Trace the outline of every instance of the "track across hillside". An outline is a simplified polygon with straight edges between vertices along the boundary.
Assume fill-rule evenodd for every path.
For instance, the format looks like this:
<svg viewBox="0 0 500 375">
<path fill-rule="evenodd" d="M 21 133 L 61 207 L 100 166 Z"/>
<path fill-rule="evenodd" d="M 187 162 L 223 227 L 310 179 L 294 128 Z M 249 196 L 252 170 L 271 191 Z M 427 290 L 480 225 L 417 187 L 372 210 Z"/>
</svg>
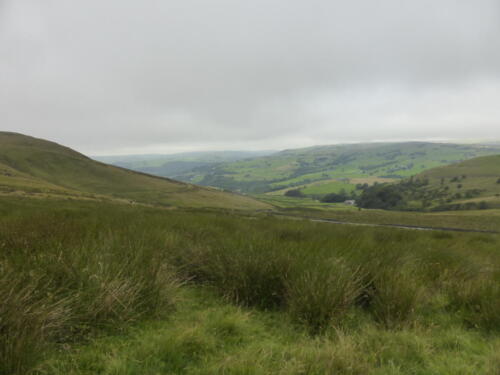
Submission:
<svg viewBox="0 0 500 375">
<path fill-rule="evenodd" d="M 316 222 L 321 222 L 333 224 L 348 225 L 362 226 L 379 227 L 387 227 L 403 229 L 416 230 L 441 231 L 465 232 L 472 233 L 482 233 L 499 234 L 499 231 L 488 230 L 468 229 L 461 228 L 443 227 L 421 226 L 412 225 L 394 224 L 361 223 L 352 222 L 344 221 L 333 219 L 312 217 L 306 216 L 300 216 L 281 214 L 277 213 L 274 215 L 278 215 L 293 218 L 297 218 L 311 221 Z"/>
</svg>

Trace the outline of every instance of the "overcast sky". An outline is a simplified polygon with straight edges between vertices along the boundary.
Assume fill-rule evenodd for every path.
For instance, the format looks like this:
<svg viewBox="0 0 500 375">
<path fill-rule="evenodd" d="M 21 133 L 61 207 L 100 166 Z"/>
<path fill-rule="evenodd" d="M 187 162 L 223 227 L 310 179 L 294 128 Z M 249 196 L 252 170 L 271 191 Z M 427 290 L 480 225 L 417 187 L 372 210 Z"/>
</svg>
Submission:
<svg viewBox="0 0 500 375">
<path fill-rule="evenodd" d="M 226 149 L 279 149 L 331 143 L 381 140 L 425 139 L 438 140 L 471 139 L 500 139 L 500 0 L 490 0 L 122 0 L 0 0 L 0 129 L 19 132 L 56 141 L 90 154 L 142 153 Z"/>
</svg>

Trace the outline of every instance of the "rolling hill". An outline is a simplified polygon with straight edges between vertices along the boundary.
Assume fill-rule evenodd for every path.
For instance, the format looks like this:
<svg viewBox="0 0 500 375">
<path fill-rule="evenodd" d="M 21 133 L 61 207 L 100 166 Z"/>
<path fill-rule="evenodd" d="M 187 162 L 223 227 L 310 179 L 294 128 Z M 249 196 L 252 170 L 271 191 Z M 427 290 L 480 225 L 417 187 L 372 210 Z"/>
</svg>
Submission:
<svg viewBox="0 0 500 375">
<path fill-rule="evenodd" d="M 244 196 L 220 191 L 216 189 L 203 187 L 137 172 L 95 161 L 73 150 L 55 143 L 15 133 L 0 132 L 0 193 L 5 194 L 44 196 L 73 197 L 88 199 L 108 199 L 156 205 L 178 207 L 209 207 L 243 209 L 265 209 L 271 207 L 266 204 Z"/>
<path fill-rule="evenodd" d="M 291 187 L 300 187 L 308 195 L 323 195 L 343 189 L 353 190 L 356 184 L 371 183 L 405 178 L 435 167 L 450 164 L 480 156 L 500 153 L 500 145 L 468 145 L 416 142 L 405 143 L 379 143 L 321 146 L 283 151 L 269 155 L 230 162 L 224 161 L 207 165 L 196 166 L 189 170 L 175 173 L 175 177 L 183 181 L 208 186 L 214 186 L 235 191 L 250 193 L 265 193 L 274 192 L 281 194 Z M 153 171 L 142 166 L 136 161 L 130 168 L 171 177 L 167 172 Z"/>
<path fill-rule="evenodd" d="M 374 186 L 365 190 L 361 204 L 368 208 L 391 208 L 414 209 L 447 210 L 487 208 L 500 208 L 500 155 L 479 157 L 459 163 L 441 167 L 437 167 L 395 184 L 382 185 Z M 382 207 L 387 203 L 388 207 Z"/>
<path fill-rule="evenodd" d="M 479 157 L 456 164 L 432 169 L 419 175 L 421 179 L 428 180 L 429 184 L 428 190 L 432 191 L 445 191 L 445 200 L 456 204 L 464 204 L 482 202 L 486 202 L 489 206 L 500 207 L 500 155 L 495 155 L 491 156 Z"/>
<path fill-rule="evenodd" d="M 222 163 L 228 163 L 250 158 L 271 155 L 275 151 L 208 151 L 206 152 L 190 152 L 165 155 L 157 155 L 153 154 L 145 155 L 98 156 L 93 157 L 95 160 L 129 169 L 135 170 L 155 175 L 177 179 L 177 177 L 186 174 L 196 168 L 210 168 L 218 165 Z"/>
</svg>

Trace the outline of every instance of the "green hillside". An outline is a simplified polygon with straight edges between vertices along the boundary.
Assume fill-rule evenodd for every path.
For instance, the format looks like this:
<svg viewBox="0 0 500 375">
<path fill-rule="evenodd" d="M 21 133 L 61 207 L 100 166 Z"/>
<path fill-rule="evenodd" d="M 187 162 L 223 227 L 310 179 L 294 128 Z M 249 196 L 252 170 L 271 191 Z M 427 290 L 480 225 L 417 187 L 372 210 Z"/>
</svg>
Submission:
<svg viewBox="0 0 500 375">
<path fill-rule="evenodd" d="M 492 155 L 494 156 L 481 157 L 468 160 L 458 164 L 432 169 L 421 174 L 420 177 L 429 181 L 428 191 L 444 191 L 444 197 L 447 203 L 463 204 L 482 201 L 487 202 L 489 206 L 500 207 L 500 155 Z"/>
<path fill-rule="evenodd" d="M 223 163 L 228 163 L 238 161 L 244 159 L 266 156 L 273 153 L 275 151 L 209 151 L 205 152 L 190 152 L 165 155 L 156 155 L 152 154 L 146 155 L 97 156 L 93 157 L 95 160 L 125 168 L 155 175 L 177 179 L 187 173 L 189 174 L 192 170 L 200 168 L 209 169 Z"/>
<path fill-rule="evenodd" d="M 55 143 L 15 133 L 0 132 L 0 193 L 10 194 L 52 195 L 93 199 L 104 199 L 125 200 L 140 203 L 168 206 L 211 207 L 242 209 L 264 209 L 270 207 L 251 198 L 163 178 L 144 174 L 97 162 L 75 151 Z"/>
<path fill-rule="evenodd" d="M 283 151 L 271 155 L 232 162 L 223 162 L 208 166 L 199 166 L 182 174 L 177 174 L 176 178 L 188 182 L 250 193 L 263 193 L 289 189 L 293 187 L 305 187 L 307 195 L 326 194 L 341 189 L 352 190 L 360 179 L 368 179 L 372 182 L 380 178 L 391 179 L 399 179 L 411 176 L 432 168 L 482 156 L 500 153 L 500 147 L 496 146 L 445 144 L 415 142 L 405 143 L 381 143 L 321 146 Z M 347 182 L 350 186 L 342 186 Z M 140 166 L 137 170 L 143 170 Z"/>
<path fill-rule="evenodd" d="M 496 208 L 500 207 L 500 155 L 494 155 L 475 158 L 459 163 L 432 169 L 395 184 L 375 186 L 365 190 L 361 204 L 367 207 L 385 208 L 404 208 L 444 210 Z M 388 207 L 381 207 L 380 205 L 388 204 Z M 384 197 L 388 199 L 377 199 Z"/>
</svg>

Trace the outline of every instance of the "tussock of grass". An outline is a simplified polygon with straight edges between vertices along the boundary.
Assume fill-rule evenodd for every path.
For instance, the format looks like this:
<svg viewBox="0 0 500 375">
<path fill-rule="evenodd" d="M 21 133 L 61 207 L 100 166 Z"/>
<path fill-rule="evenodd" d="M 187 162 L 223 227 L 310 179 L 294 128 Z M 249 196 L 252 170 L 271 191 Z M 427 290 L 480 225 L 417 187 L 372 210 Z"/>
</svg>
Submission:
<svg viewBox="0 0 500 375">
<path fill-rule="evenodd" d="M 452 306 L 460 310 L 464 316 L 465 322 L 470 326 L 476 328 L 482 328 L 489 331 L 500 331 L 500 277 L 493 278 L 481 277 L 474 279 L 465 281 L 458 287 L 453 288 L 451 294 L 452 302 Z"/>
<path fill-rule="evenodd" d="M 194 246 L 184 254 L 184 268 L 189 270 L 191 276 L 194 280 L 207 283 L 218 290 L 230 300 L 245 306 L 257 306 L 263 308 L 273 308 L 283 305 L 285 294 L 285 279 L 290 267 L 291 260 L 289 255 L 282 253 L 276 254 L 268 245 L 256 244 L 246 245 L 242 243 L 233 248 Z"/>
<path fill-rule="evenodd" d="M 211 310 L 201 323 L 166 324 L 166 331 L 147 335 L 135 350 L 124 348 L 128 359 L 116 358 L 112 351 L 104 358 L 100 352 L 87 361 L 88 373 L 135 374 L 151 365 L 151 373 L 170 371 L 174 373 L 279 373 L 402 374 L 415 369 L 427 374 L 453 373 L 439 371 L 435 358 L 453 349 L 435 346 L 435 331 L 457 329 L 457 336 L 470 338 L 475 347 L 483 335 L 496 334 L 498 327 L 498 268 L 500 264 L 499 239 L 496 235 L 460 234 L 439 237 L 432 233 L 378 228 L 363 228 L 269 218 L 249 219 L 215 212 L 172 212 L 154 209 L 78 202 L 50 205 L 50 201 L 25 202 L 0 200 L 0 296 L 4 302 L 0 306 L 0 374 L 21 374 L 38 366 L 54 348 L 65 352 L 98 333 L 118 332 L 146 320 L 163 316 L 177 305 L 175 296 L 181 283 L 190 283 L 213 291 L 225 301 L 238 306 L 238 317 Z M 291 322 L 280 331 L 284 341 L 277 342 L 248 322 L 250 318 L 241 309 L 272 317 L 273 321 Z M 496 363 L 488 348 L 480 347 L 476 354 L 486 363 Z M 457 353 L 475 351 L 459 341 Z M 467 368 L 455 358 L 455 369 Z M 184 313 L 189 315 L 189 301 L 185 301 Z M 463 325 L 475 332 L 469 335 Z M 423 341 L 411 341 L 424 335 Z M 288 339 L 298 341 L 292 346 Z"/>
<path fill-rule="evenodd" d="M 306 324 L 313 332 L 317 332 L 331 325 L 338 324 L 349 310 L 354 306 L 363 289 L 362 278 L 359 269 L 354 269 L 348 266 L 343 259 L 319 259 L 294 272 L 287 282 L 287 308 L 290 314 L 295 320 Z"/>
<path fill-rule="evenodd" d="M 423 297 L 424 287 L 419 279 L 419 275 L 415 270 L 408 266 L 400 266 L 395 273 L 394 268 L 385 267 L 375 278 L 373 283 L 372 298 L 370 309 L 375 319 L 389 328 L 394 328 L 401 324 L 411 321 L 416 312 L 416 310 L 424 301 Z"/>
<path fill-rule="evenodd" d="M 2 267 L 0 275 L 0 333 L 0 374 L 19 373 L 36 363 L 40 357 L 40 352 L 48 340 L 62 336 L 69 322 L 71 310 L 71 297 L 55 296 L 43 292 L 45 281 L 39 277 L 21 277 L 11 270 Z"/>
<path fill-rule="evenodd" d="M 52 343 L 70 343 L 84 338 L 97 329 L 115 330 L 148 317 L 164 314 L 172 305 L 177 284 L 173 271 L 154 247 L 148 246 L 139 231 L 134 239 L 116 233 L 93 231 L 92 225 L 80 228 L 69 220 L 69 224 L 53 220 L 49 216 L 47 220 L 35 222 L 28 219 L 16 221 L 15 227 L 0 231 L 0 300 L 0 374 L 22 373 L 36 362 L 45 348 Z"/>
</svg>

